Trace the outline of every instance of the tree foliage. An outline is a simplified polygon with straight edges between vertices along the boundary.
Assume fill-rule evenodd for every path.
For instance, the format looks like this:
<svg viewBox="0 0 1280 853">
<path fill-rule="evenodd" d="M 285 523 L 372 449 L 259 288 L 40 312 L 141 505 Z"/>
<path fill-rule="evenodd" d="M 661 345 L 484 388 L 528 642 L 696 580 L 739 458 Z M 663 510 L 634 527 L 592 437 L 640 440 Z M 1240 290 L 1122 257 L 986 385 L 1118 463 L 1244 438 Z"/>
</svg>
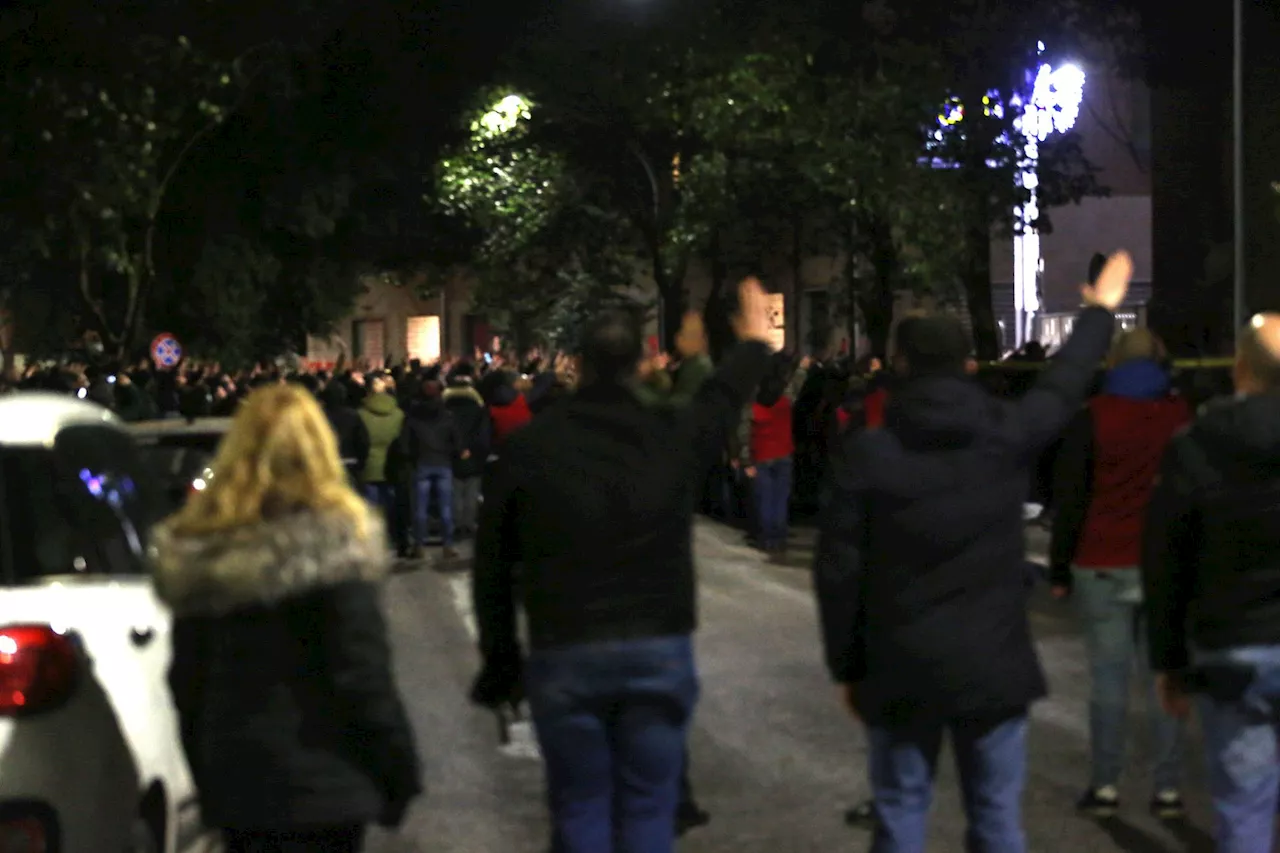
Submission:
<svg viewBox="0 0 1280 853">
<path fill-rule="evenodd" d="M 617 215 L 592 204 L 562 154 L 542 147 L 530 134 L 535 105 L 517 94 L 495 89 L 479 99 L 482 105 L 467 124 L 468 140 L 441 160 L 436 172 L 436 200 L 444 211 L 468 223 L 474 230 L 474 250 L 470 260 L 479 282 L 472 301 L 506 323 L 507 331 L 530 343 L 540 339 L 571 346 L 586 314 L 606 306 L 639 309 L 643 304 L 631 292 L 636 273 L 626 223 Z"/>
</svg>

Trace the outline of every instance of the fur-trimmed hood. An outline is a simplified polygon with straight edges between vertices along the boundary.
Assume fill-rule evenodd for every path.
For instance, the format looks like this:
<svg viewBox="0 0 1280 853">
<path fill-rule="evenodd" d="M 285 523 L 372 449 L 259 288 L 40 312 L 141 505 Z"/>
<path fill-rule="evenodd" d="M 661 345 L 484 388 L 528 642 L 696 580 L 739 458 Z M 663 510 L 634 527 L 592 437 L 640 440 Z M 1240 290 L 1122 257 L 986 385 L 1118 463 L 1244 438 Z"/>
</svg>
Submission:
<svg viewBox="0 0 1280 853">
<path fill-rule="evenodd" d="M 384 525 L 380 517 L 369 511 L 367 518 L 368 537 L 359 538 L 355 525 L 347 519 L 312 511 L 306 511 L 229 531 L 189 536 L 175 535 L 167 523 L 152 530 L 152 544 L 155 582 L 158 594 L 178 616 L 226 614 L 240 609 L 271 604 L 321 588 L 352 581 L 376 581 L 389 574 L 390 564 Z"/>
<path fill-rule="evenodd" d="M 463 399 L 470 400 L 480 406 L 484 407 L 484 400 L 478 391 L 470 385 L 463 385 L 461 386 L 451 386 L 445 389 L 443 393 L 443 398 L 446 403 Z"/>
</svg>

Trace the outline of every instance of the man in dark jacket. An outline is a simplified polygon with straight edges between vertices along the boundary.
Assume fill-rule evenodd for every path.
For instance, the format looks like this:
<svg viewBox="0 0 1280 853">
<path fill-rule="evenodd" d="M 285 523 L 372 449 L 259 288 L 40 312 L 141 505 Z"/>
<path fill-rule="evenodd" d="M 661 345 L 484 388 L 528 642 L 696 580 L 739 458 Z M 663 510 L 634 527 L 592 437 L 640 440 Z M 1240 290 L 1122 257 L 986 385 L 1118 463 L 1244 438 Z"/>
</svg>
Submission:
<svg viewBox="0 0 1280 853">
<path fill-rule="evenodd" d="M 370 438 L 368 429 L 356 409 L 348 405 L 348 394 L 344 383 L 335 380 L 329 382 L 320 394 L 325 414 L 335 434 L 343 462 L 353 483 L 359 488 L 370 450 Z"/>
<path fill-rule="evenodd" d="M 694 506 L 703 475 L 718 457 L 735 417 L 769 365 L 767 298 L 757 280 L 747 280 L 740 289 L 740 311 L 735 327 L 741 343 L 686 408 L 645 407 L 633 390 L 644 336 L 631 317 L 610 314 L 591 322 L 583 334 L 581 390 L 511 436 L 494 468 L 482 508 L 473 581 L 483 667 L 471 694 L 477 702 L 493 706 L 516 698 L 523 680 L 545 761 L 556 853 L 600 853 L 621 839 L 625 849 L 647 853 L 671 852 L 687 725 L 699 692 L 690 636 L 696 627 L 692 534 Z M 517 633 L 514 569 L 518 561 L 531 646 L 529 665 L 524 673 Z"/>
<path fill-rule="evenodd" d="M 444 405 L 441 384 L 435 380 L 427 380 L 421 385 L 421 397 L 410 405 L 404 427 L 408 458 L 413 469 L 412 499 L 416 534 L 417 557 L 425 547 L 428 534 L 430 504 L 434 495 L 439 513 L 444 559 L 454 559 L 457 555 L 454 545 L 453 492 L 453 467 L 455 459 L 471 456 L 462 446 L 455 421 Z"/>
<path fill-rule="evenodd" d="M 460 452 L 453 464 L 453 493 L 455 532 L 462 536 L 473 535 L 476 529 L 483 470 L 491 450 L 492 423 L 483 399 L 474 386 L 473 366 L 465 363 L 455 368 L 444 394 L 444 402 L 456 425 L 461 446 L 467 453 L 465 457 Z"/>
<path fill-rule="evenodd" d="M 877 816 L 873 853 L 924 853 L 934 767 L 944 733 L 949 731 L 967 796 L 970 849 L 1017 853 L 1026 849 L 1021 817 L 1028 706 L 1047 692 L 1026 614 L 1027 595 L 1022 516 L 1030 465 L 1076 412 L 1110 343 L 1115 311 L 1126 295 L 1133 265 L 1125 253 L 1114 256 L 1095 286 L 1081 288 L 1087 305 L 1060 356 L 1025 397 L 1013 403 L 994 400 L 967 374 L 968 334 L 954 317 L 925 317 L 903 320 L 896 335 L 895 367 L 905 379 L 889 400 L 884 428 L 848 433 L 831 478 L 814 568 L 827 665 L 847 708 L 869 726 L 871 784 Z"/>
<path fill-rule="evenodd" d="M 1240 332 L 1234 374 L 1237 397 L 1210 407 L 1169 445 L 1149 508 L 1144 537 L 1142 567 L 1152 668 L 1157 672 L 1157 685 L 1167 712 L 1184 717 L 1190 708 L 1186 695 L 1192 688 L 1203 693 L 1199 707 L 1215 813 L 1218 851 L 1271 851 L 1280 778 L 1277 725 L 1280 716 L 1280 314 L 1261 314 Z"/>
</svg>

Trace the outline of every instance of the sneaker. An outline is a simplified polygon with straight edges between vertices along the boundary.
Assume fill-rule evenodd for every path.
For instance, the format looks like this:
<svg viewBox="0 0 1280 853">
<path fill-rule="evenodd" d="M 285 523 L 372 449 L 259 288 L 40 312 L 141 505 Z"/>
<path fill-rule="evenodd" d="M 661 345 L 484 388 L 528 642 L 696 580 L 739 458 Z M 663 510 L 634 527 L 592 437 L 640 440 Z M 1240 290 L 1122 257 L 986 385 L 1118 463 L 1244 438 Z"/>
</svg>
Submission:
<svg viewBox="0 0 1280 853">
<path fill-rule="evenodd" d="M 877 822 L 876 814 L 873 800 L 867 800 L 846 811 L 844 816 L 846 825 L 853 827 L 866 828 L 874 828 Z"/>
<path fill-rule="evenodd" d="M 676 834 L 678 838 L 690 831 L 707 825 L 710 821 L 711 817 L 709 813 L 701 808 L 697 804 L 690 802 L 682 802 L 678 808 L 676 816 Z"/>
<path fill-rule="evenodd" d="M 1186 818 L 1185 806 L 1178 791 L 1174 789 L 1167 789 L 1158 792 L 1154 795 L 1150 804 L 1151 814 L 1161 821 L 1180 821 Z"/>
<path fill-rule="evenodd" d="M 1108 785 L 1087 790 L 1077 803 L 1077 810 L 1094 818 L 1106 818 L 1115 816 L 1118 812 L 1120 804 L 1118 790 L 1113 786 Z"/>
</svg>

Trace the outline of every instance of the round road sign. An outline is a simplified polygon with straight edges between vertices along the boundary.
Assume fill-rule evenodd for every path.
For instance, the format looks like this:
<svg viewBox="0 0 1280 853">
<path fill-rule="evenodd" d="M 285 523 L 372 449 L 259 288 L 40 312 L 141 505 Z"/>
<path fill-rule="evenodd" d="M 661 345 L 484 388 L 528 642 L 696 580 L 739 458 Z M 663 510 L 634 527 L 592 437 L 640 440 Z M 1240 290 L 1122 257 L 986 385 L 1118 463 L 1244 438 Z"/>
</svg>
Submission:
<svg viewBox="0 0 1280 853">
<path fill-rule="evenodd" d="M 183 350 L 176 337 L 168 333 L 161 333 L 154 338 L 151 344 L 151 355 L 156 364 L 161 367 L 174 367 L 181 361 Z"/>
</svg>

